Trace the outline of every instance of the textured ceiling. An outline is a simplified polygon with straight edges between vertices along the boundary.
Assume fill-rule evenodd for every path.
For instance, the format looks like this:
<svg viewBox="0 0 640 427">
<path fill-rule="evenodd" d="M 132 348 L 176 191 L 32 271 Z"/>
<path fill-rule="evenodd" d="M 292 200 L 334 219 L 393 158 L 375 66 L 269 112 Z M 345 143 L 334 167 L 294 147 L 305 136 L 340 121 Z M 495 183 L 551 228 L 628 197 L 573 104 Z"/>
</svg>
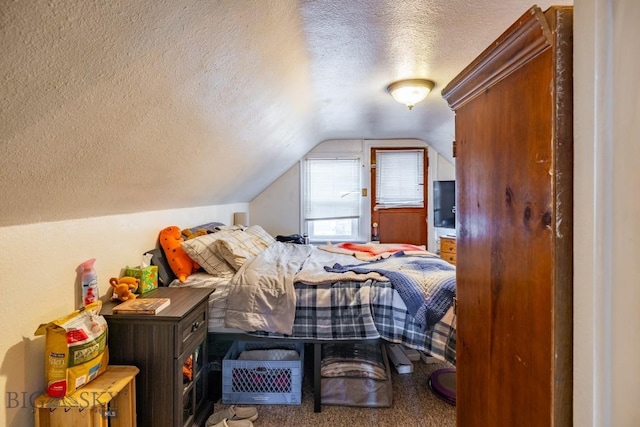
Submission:
<svg viewBox="0 0 640 427">
<path fill-rule="evenodd" d="M 449 159 L 454 132 L 453 115 L 440 95 L 441 89 L 534 3 L 527 0 L 235 0 L 201 1 L 192 0 L 28 1 L 0 1 L 0 106 L 2 113 L 0 132 L 0 226 L 156 210 L 250 201 L 322 140 L 349 138 L 421 138 Z M 384 90 L 391 81 L 416 77 L 429 78 L 437 83 L 431 96 L 412 111 L 394 101 Z M 569 1 L 537 1 L 543 10 L 552 4 L 573 4 Z"/>
</svg>

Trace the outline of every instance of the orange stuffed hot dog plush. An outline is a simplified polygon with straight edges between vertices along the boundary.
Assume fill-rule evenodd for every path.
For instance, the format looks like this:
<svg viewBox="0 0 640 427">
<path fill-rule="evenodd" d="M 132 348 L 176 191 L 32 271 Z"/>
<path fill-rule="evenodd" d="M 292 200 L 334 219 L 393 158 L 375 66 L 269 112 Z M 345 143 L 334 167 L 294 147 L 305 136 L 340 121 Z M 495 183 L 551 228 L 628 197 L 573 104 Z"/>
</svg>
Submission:
<svg viewBox="0 0 640 427">
<path fill-rule="evenodd" d="M 181 229 L 176 226 L 169 226 L 161 231 L 159 237 L 160 244 L 163 250 L 171 268 L 175 275 L 181 282 L 185 282 L 187 277 L 200 268 L 200 266 L 191 259 L 184 250 L 180 243 L 184 240 L 181 235 Z"/>
</svg>

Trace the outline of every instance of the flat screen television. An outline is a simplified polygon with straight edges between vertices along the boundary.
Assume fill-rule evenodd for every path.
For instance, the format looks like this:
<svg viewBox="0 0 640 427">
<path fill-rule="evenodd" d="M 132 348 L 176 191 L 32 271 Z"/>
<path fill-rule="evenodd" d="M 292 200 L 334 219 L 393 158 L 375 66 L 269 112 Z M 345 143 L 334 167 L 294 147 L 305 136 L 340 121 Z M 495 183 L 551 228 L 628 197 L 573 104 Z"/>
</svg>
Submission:
<svg viewBox="0 0 640 427">
<path fill-rule="evenodd" d="M 456 209 L 455 205 L 456 201 L 455 186 L 455 181 L 451 180 L 445 181 L 433 181 L 433 191 L 434 227 L 447 228 L 455 229 L 456 219 L 455 213 Z"/>
</svg>

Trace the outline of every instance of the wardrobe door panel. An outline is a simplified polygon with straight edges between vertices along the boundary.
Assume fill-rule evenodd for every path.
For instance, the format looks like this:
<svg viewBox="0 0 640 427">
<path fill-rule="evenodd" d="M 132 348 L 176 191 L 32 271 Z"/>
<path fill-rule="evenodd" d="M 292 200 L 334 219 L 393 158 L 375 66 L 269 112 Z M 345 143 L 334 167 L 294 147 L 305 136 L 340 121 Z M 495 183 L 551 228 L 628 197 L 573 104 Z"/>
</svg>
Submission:
<svg viewBox="0 0 640 427">
<path fill-rule="evenodd" d="M 571 424 L 571 241 L 570 228 L 572 131 L 564 117 L 571 114 L 571 91 L 563 89 L 572 83 L 566 48 L 557 49 L 558 35 L 567 36 L 569 29 L 559 27 L 572 8 L 551 8 L 545 15 L 537 8 L 532 8 L 442 92 L 456 113 L 457 156 L 456 161 L 458 235 L 457 240 L 457 408 L 458 426 L 543 426 Z"/>
</svg>

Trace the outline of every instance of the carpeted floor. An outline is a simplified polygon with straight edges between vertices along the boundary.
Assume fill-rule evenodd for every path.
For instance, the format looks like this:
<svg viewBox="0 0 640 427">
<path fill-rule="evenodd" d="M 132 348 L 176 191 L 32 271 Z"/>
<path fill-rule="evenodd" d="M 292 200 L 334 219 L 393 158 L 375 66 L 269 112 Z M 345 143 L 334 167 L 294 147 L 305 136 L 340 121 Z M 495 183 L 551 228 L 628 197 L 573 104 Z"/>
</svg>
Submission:
<svg viewBox="0 0 640 427">
<path fill-rule="evenodd" d="M 410 374 L 398 374 L 392 367 L 393 405 L 389 408 L 365 408 L 323 405 L 320 413 L 313 412 L 313 392 L 309 374 L 304 376 L 302 405 L 258 405 L 259 417 L 253 424 L 257 427 L 284 426 L 288 427 L 347 426 L 352 427 L 361 426 L 374 427 L 378 426 L 419 427 L 452 427 L 456 425 L 455 407 L 437 398 L 430 390 L 428 384 L 429 375 L 436 369 L 451 366 L 444 364 L 427 364 L 420 361 L 414 363 L 414 372 Z M 230 406 L 215 402 L 215 412 Z"/>
</svg>

